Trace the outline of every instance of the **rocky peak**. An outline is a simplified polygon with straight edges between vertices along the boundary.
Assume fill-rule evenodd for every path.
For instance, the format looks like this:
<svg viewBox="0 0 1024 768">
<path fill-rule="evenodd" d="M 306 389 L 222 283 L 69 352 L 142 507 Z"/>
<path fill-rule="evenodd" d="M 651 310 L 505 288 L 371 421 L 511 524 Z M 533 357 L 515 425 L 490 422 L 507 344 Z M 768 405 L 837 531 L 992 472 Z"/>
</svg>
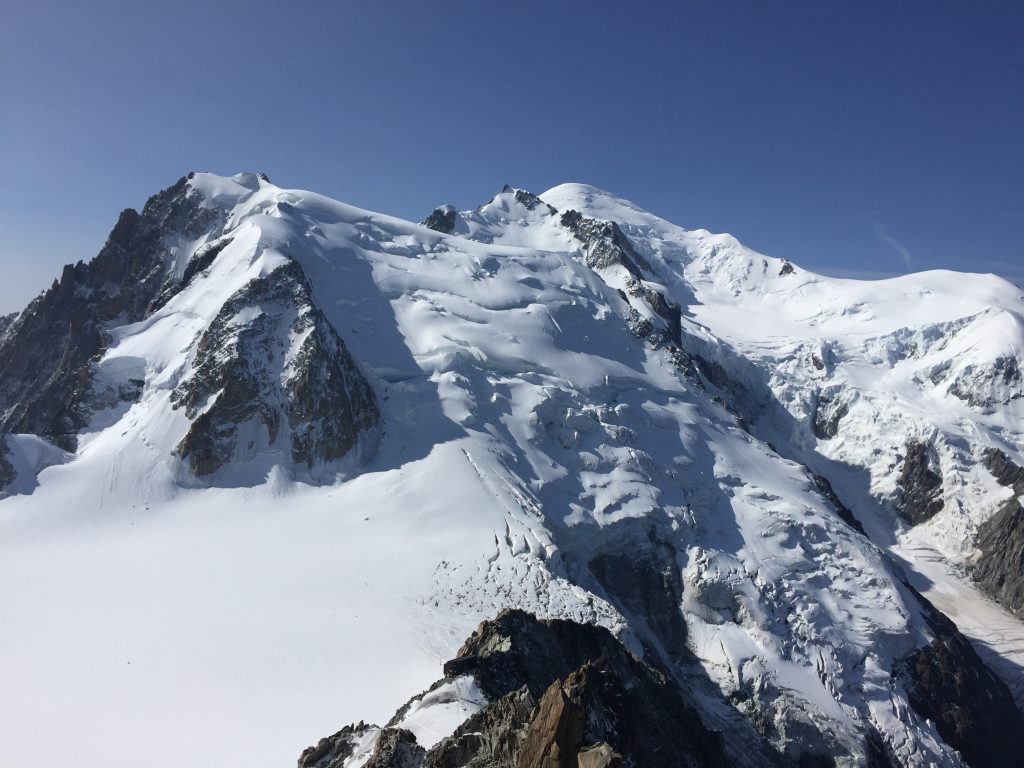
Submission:
<svg viewBox="0 0 1024 768">
<path fill-rule="evenodd" d="M 502 190 L 502 194 L 512 194 L 516 202 L 523 206 L 528 210 L 532 211 L 542 206 L 546 207 L 548 213 L 553 215 L 558 211 L 552 206 L 547 204 L 536 195 L 528 191 L 505 184 Z"/>
<path fill-rule="evenodd" d="M 634 657 L 605 628 L 563 620 L 541 620 L 521 610 L 506 610 L 493 620 L 482 623 L 445 668 L 446 681 L 471 674 L 489 702 L 422 755 L 423 768 L 535 768 L 575 768 L 582 766 L 715 767 L 729 765 L 721 735 L 704 726 L 695 708 L 671 679 Z M 353 754 L 358 728 L 350 727 L 304 752 L 300 768 L 334 768 L 336 763 L 310 761 L 311 755 Z M 402 710 L 378 738 L 378 745 L 388 739 L 381 753 L 395 753 L 392 744 L 405 742 L 407 755 L 416 753 L 415 738 L 403 735 Z M 394 760 L 373 765 L 401 766 L 406 764 Z M 363 725 L 363 734 L 373 727 Z"/>
<path fill-rule="evenodd" d="M 437 208 L 421 223 L 425 226 L 443 234 L 448 234 L 452 232 L 455 226 L 458 214 L 455 208 L 449 205 L 445 205 Z"/>
<path fill-rule="evenodd" d="M 0 335 L 1 337 L 6 330 L 14 321 L 18 316 L 17 312 L 6 315 L 0 315 Z"/>
<path fill-rule="evenodd" d="M 203 206 L 201 198 L 183 179 L 149 199 L 140 214 L 132 209 L 123 211 L 99 254 L 91 262 L 65 266 L 59 280 L 29 304 L 0 337 L 0 431 L 31 433 L 50 439 L 65 449 L 74 449 L 77 431 L 85 425 L 93 410 L 91 399 L 92 364 L 105 347 L 109 327 L 141 321 L 170 282 L 170 237 L 195 239 L 209 231 L 222 214 Z"/>
</svg>

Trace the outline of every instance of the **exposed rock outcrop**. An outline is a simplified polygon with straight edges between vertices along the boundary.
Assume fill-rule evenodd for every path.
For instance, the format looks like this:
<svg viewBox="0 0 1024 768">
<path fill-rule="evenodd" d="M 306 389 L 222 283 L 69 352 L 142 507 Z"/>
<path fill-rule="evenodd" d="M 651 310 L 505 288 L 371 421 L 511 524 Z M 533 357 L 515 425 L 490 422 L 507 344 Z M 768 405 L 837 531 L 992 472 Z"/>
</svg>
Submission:
<svg viewBox="0 0 1024 768">
<path fill-rule="evenodd" d="M 682 344 L 681 323 L 681 309 L 680 305 L 667 299 L 662 292 L 651 287 L 634 278 L 627 279 L 625 293 L 644 302 L 653 313 L 664 322 L 663 326 L 657 327 L 631 307 L 627 322 L 633 335 L 648 341 L 657 348 L 664 347 L 677 347 Z"/>
<path fill-rule="evenodd" d="M 983 463 L 999 483 L 1012 489 L 1016 496 L 1006 501 L 996 513 L 978 527 L 977 546 L 980 552 L 971 569 L 972 576 L 983 589 L 1001 604 L 1024 617 L 1024 510 L 1017 497 L 1024 495 L 1024 469 L 1016 464 L 1001 449 L 989 448 L 984 452 Z"/>
<path fill-rule="evenodd" d="M 859 533 L 865 534 L 863 527 L 853 514 L 851 510 L 842 502 L 836 494 L 829 480 L 823 476 L 812 473 L 812 479 L 817 489 L 830 504 L 842 520 Z"/>
<path fill-rule="evenodd" d="M 828 440 L 837 436 L 840 422 L 844 416 L 848 413 L 849 407 L 846 402 L 831 395 L 819 394 L 815 405 L 813 423 L 813 431 L 816 437 L 821 440 Z"/>
<path fill-rule="evenodd" d="M 365 763 L 364 768 L 420 768 L 423 762 L 426 751 L 418 744 L 414 735 L 406 729 L 386 728 L 380 733 L 369 760 Z"/>
<path fill-rule="evenodd" d="M 1021 367 L 1016 356 L 1004 355 L 995 359 L 990 366 L 969 366 L 949 385 L 948 392 L 974 407 L 985 409 L 990 409 L 999 404 L 1005 405 L 1023 396 Z"/>
<path fill-rule="evenodd" d="M 60 279 L 27 306 L 0 337 L 0 431 L 38 434 L 66 449 L 73 449 L 77 441 L 76 433 L 85 425 L 92 412 L 89 389 L 93 375 L 91 363 L 105 349 L 107 328 L 142 320 L 151 310 L 157 297 L 167 293 L 171 286 L 169 236 L 192 240 L 210 229 L 220 214 L 202 206 L 200 197 L 184 179 L 148 200 L 141 213 L 125 209 L 100 252 L 91 262 L 65 266 Z"/>
<path fill-rule="evenodd" d="M 592 269 L 605 269 L 618 265 L 624 268 L 637 279 L 642 279 L 642 270 L 651 271 L 650 265 L 635 249 L 619 226 L 613 222 L 587 218 L 577 211 L 570 210 L 563 213 L 560 219 L 561 225 L 567 228 L 584 246 L 584 262 Z"/>
<path fill-rule="evenodd" d="M 17 312 L 4 315 L 0 315 L 0 336 L 2 336 L 4 332 L 14 321 L 18 316 Z"/>
<path fill-rule="evenodd" d="M 996 600 L 1019 615 L 1024 616 L 1024 509 L 1016 497 L 1007 501 L 998 512 L 979 526 L 977 545 L 981 552 L 970 572 L 978 584 Z"/>
<path fill-rule="evenodd" d="M 449 205 L 445 205 L 437 208 L 422 222 L 424 226 L 447 235 L 454 229 L 457 217 L 457 213 L 455 208 Z"/>
<path fill-rule="evenodd" d="M 558 212 L 554 207 L 545 203 L 536 195 L 528 191 L 522 189 L 514 188 L 506 184 L 503 188 L 502 193 L 514 193 L 514 197 L 517 203 L 521 204 L 528 210 L 532 211 L 539 207 L 544 206 L 549 214 L 554 214 Z"/>
<path fill-rule="evenodd" d="M 483 709 L 468 719 L 449 736 L 429 750 L 424 761 L 424 768 L 516 768 L 525 734 L 525 730 L 536 710 L 537 702 L 527 687 L 523 686 L 493 701 Z"/>
<path fill-rule="evenodd" d="M 542 697 L 526 729 L 516 766 L 534 766 L 546 768 L 566 768 L 576 765 L 576 758 L 583 740 L 586 715 L 581 698 L 581 689 L 585 683 L 580 679 L 584 674 L 585 666 L 575 672 L 564 682 L 559 680 L 552 683 Z"/>
<path fill-rule="evenodd" d="M 298 768 L 342 768 L 347 760 L 352 756 L 360 740 L 374 727 L 361 723 L 346 726 L 331 736 L 321 739 L 316 745 L 309 747 L 303 751 L 298 760 Z"/>
<path fill-rule="evenodd" d="M 971 768 L 1001 768 L 1015 763 L 1024 752 L 1024 722 L 1005 683 L 986 667 L 971 645 L 950 620 L 932 607 L 926 599 L 918 595 L 926 621 L 934 636 L 930 645 L 917 650 L 902 662 L 901 676 L 905 679 L 910 704 L 917 714 L 932 721 L 945 741 L 960 752 Z"/>
<path fill-rule="evenodd" d="M 983 462 L 986 467 L 1000 484 L 1013 488 L 1016 495 L 1024 495 L 1024 469 L 1012 461 L 1002 450 L 995 448 L 988 448 L 983 455 Z"/>
<path fill-rule="evenodd" d="M 309 467 L 343 458 L 358 446 L 371 453 L 379 416 L 375 396 L 336 332 L 312 301 L 310 286 L 297 262 L 289 261 L 269 274 L 251 281 L 226 302 L 197 345 L 193 373 L 177 387 L 171 398 L 194 421 L 178 448 L 179 455 L 188 461 L 196 476 L 209 476 L 235 457 L 247 458 L 255 449 L 279 445 L 289 451 L 293 463 Z M 242 444 L 239 434 L 244 423 L 263 428 L 261 433 Z"/>
<path fill-rule="evenodd" d="M 906 445 L 904 458 L 898 482 L 901 493 L 899 508 L 900 514 L 909 524 L 916 525 L 928 520 L 943 509 L 942 477 L 934 468 L 937 464 L 933 449 L 929 444 L 915 440 L 909 440 Z"/>
<path fill-rule="evenodd" d="M 622 756 L 608 745 L 602 742 L 582 749 L 577 755 L 577 762 L 578 768 L 623 768 Z"/>
<path fill-rule="evenodd" d="M 631 655 L 606 629 L 562 620 L 544 621 L 522 611 L 510 610 L 481 625 L 444 669 L 446 678 L 471 674 L 490 703 L 424 754 L 423 768 L 566 768 L 631 765 L 650 768 L 727 766 L 722 736 L 706 728 L 675 682 Z M 304 753 L 300 768 L 335 768 L 333 763 L 310 761 L 310 756 L 336 754 L 331 740 L 325 740 Z M 349 744 L 354 730 L 344 730 L 331 739 Z M 403 738 L 410 755 L 415 752 L 408 738 Z"/>
</svg>

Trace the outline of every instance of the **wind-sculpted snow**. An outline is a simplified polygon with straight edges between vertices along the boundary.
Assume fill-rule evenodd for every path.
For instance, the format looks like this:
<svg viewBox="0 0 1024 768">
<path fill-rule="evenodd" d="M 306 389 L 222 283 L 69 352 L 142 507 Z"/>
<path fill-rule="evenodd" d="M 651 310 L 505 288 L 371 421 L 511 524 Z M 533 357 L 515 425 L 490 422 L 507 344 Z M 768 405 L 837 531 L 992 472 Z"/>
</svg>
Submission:
<svg viewBox="0 0 1024 768">
<path fill-rule="evenodd" d="M 344 205 L 307 191 L 279 189 L 263 177 L 195 175 L 186 183 L 211 224 L 172 252 L 149 314 L 110 325 L 90 364 L 89 391 L 98 403 L 77 431 L 76 451 L 37 466 L 29 492 L 0 503 L 0 583 L 32 586 L 0 591 L 0 674 L 11 691 L 0 717 L 24 725 L 0 746 L 0 757 L 21 764 L 59 727 L 79 764 L 280 765 L 344 721 L 385 720 L 399 703 L 426 687 L 472 628 L 506 608 L 601 625 L 692 697 L 706 727 L 723 732 L 731 763 L 748 764 L 767 747 L 782 763 L 823 758 L 842 764 L 961 765 L 956 742 L 910 703 L 902 674 L 937 637 L 896 563 L 902 557 L 918 577 L 907 543 L 926 542 L 960 563 L 971 558 L 974 534 L 1009 493 L 980 462 L 988 447 L 1019 459 L 1019 384 L 1013 378 L 1021 300 L 996 278 L 928 274 L 873 285 L 824 278 L 745 249 L 728 236 L 683 230 L 595 188 L 566 184 L 537 196 L 510 187 L 473 212 L 438 209 L 423 226 Z M 942 510 L 909 530 L 898 521 L 900 462 L 912 440 L 931 446 L 929 470 L 941 479 Z M 338 735 L 337 749 L 369 758 L 372 739 L 352 728 Z M 57 645 L 53 615 L 78 642 Z M 8 345 L 25 312 L 0 340 Z"/>
</svg>

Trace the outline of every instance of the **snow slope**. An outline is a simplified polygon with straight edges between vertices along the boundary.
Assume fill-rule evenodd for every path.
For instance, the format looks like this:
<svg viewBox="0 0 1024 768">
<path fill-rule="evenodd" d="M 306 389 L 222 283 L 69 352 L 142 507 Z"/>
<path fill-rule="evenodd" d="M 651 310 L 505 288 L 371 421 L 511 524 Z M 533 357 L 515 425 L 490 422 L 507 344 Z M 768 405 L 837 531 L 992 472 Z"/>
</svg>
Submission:
<svg viewBox="0 0 1024 768">
<path fill-rule="evenodd" d="M 875 730 L 904 765 L 961 764 L 933 725 L 915 714 L 894 674 L 899 660 L 932 640 L 919 608 L 890 562 L 894 554 L 916 569 L 915 547 L 929 546 L 950 568 L 917 568 L 936 597 L 964 584 L 956 567 L 971 556 L 970 533 L 995 507 L 997 488 L 971 458 L 992 444 L 1021 457 L 1020 390 L 985 375 L 984 366 L 1020 350 L 1022 299 L 1002 280 L 933 273 L 873 285 L 822 278 L 745 249 L 728 236 L 685 231 L 595 188 L 564 184 L 534 199 L 510 189 L 475 211 L 459 214 L 450 235 L 303 191 L 279 189 L 261 177 L 196 174 L 188 185 L 220 217 L 200 240 L 176 244 L 167 270 L 182 272 L 198 249 L 230 236 L 208 269 L 142 322 L 111 328 L 98 381 L 143 380 L 139 399 L 96 414 L 73 454 L 36 462 L 31 482 L 0 503 L 1 722 L 18 724 L 0 739 L 0 764 L 278 766 L 346 720 L 384 718 L 426 686 L 476 624 L 507 606 L 606 625 L 640 654 L 652 648 L 671 659 L 688 647 L 700 664 L 678 669 L 707 700 L 705 715 L 724 727 L 739 717 L 721 696 L 730 695 L 741 713 L 766 712 L 780 750 L 802 750 L 801 723 L 827 734 L 818 748 L 852 756 Z M 232 294 L 291 260 L 301 265 L 318 308 L 336 330 L 378 396 L 383 430 L 373 458 L 304 470 L 276 443 L 253 431 L 250 453 L 205 481 L 192 477 L 175 452 L 190 422 L 171 394 L 194 370 L 196 345 Z M 680 632 L 639 610 L 598 567 L 627 546 L 664 555 L 680 578 L 686 628 Z M 944 512 L 916 529 L 903 528 L 893 511 L 892 463 L 909 433 L 934 435 L 947 486 Z M 670 346 L 638 335 L 639 320 L 660 328 L 656 294 L 682 305 L 685 342 L 752 392 L 771 390 L 773 403 L 748 414 L 689 375 Z M 645 264 L 601 262 L 560 219 L 567 209 L 619 225 Z M 817 396 L 829 386 L 851 402 L 835 440 L 818 440 L 810 429 Z M 853 531 L 817 489 L 807 468 L 828 476 L 875 543 Z M 410 716 L 426 737 L 471 714 L 473 692 L 463 710 Z M 1021 623 L 993 605 L 1006 628 L 995 646 L 1023 648 Z M 978 405 L 951 393 L 958 381 Z M 962 627 L 982 640 L 977 620 Z"/>
<path fill-rule="evenodd" d="M 885 546 L 906 568 L 912 583 L 960 626 L 1014 690 L 1019 704 L 1024 708 L 1024 624 L 971 585 L 964 570 L 977 555 L 974 544 L 978 528 L 1012 494 L 998 485 L 980 460 L 986 448 L 1000 448 L 1020 465 L 1024 457 L 1024 391 L 1019 373 L 1024 359 L 1024 297 L 1019 288 L 993 275 L 935 271 L 876 281 L 830 279 L 744 247 L 730 236 L 683 230 L 603 191 L 584 185 L 567 183 L 540 195 L 551 205 L 618 222 L 680 298 L 691 296 L 684 312 L 696 326 L 695 336 L 707 331 L 754 366 L 734 366 L 736 376 L 766 382 L 784 414 L 763 407 L 752 430 L 788 456 L 825 475 L 877 544 Z M 911 527 L 898 517 L 897 471 L 909 437 L 932 442 L 943 480 L 944 510 L 926 523 Z M 814 435 L 815 411 L 825 399 L 842 402 L 847 410 L 833 439 Z"/>
</svg>

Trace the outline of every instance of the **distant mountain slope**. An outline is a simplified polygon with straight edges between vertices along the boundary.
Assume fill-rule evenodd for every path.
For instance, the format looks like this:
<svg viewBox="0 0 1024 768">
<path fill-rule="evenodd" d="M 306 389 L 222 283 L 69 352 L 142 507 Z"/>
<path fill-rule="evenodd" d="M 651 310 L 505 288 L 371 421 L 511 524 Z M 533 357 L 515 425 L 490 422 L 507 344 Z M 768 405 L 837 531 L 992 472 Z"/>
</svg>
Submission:
<svg viewBox="0 0 1024 768">
<path fill-rule="evenodd" d="M 599 189 L 571 183 L 537 195 L 508 187 L 474 212 L 440 207 L 421 226 L 273 184 L 263 176 L 192 174 L 121 219 L 98 258 L 71 268 L 0 334 L 0 406 L 6 433 L 0 458 L 0 584 L 0 653 L 0 673 L 10 691 L 0 717 L 22 726 L 0 745 L 0 762 L 30 764 L 48 733 L 64 734 L 48 755 L 86 765 L 280 765 L 348 719 L 386 721 L 397 705 L 428 685 L 474 627 L 506 608 L 604 626 L 692 707 L 695 733 L 720 732 L 727 765 L 1004 765 L 1024 748 L 1020 650 L 1024 624 L 975 592 L 970 578 L 1011 609 L 1017 609 L 1015 467 L 1022 466 L 1020 353 L 1024 306 L 1018 290 L 994 277 L 930 273 L 877 283 L 831 280 L 750 251 L 728 236 L 683 230 Z M 369 760 L 376 735 L 349 730 L 344 743 Z M 414 759 L 417 752 L 396 736 L 377 751 Z M 918 591 L 955 619 L 972 645 Z M 445 710 L 446 737 L 463 722 Z"/>
</svg>

